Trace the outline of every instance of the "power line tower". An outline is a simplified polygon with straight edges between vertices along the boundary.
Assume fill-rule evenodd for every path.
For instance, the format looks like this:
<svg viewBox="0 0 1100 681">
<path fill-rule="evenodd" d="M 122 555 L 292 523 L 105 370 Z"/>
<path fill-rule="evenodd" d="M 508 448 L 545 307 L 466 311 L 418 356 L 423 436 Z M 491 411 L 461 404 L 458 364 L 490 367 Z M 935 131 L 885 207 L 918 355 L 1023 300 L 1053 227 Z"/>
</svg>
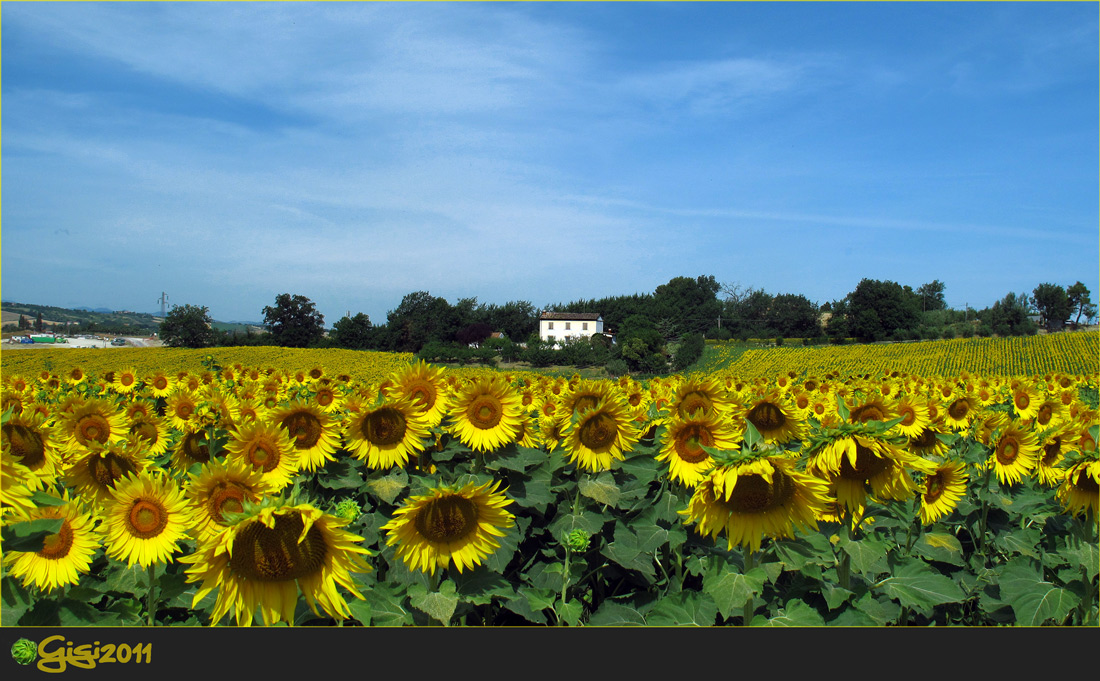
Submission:
<svg viewBox="0 0 1100 681">
<path fill-rule="evenodd" d="M 168 295 L 163 291 L 161 296 L 158 300 L 161 306 L 161 317 L 162 319 L 166 317 L 166 306 L 168 299 Z"/>
</svg>

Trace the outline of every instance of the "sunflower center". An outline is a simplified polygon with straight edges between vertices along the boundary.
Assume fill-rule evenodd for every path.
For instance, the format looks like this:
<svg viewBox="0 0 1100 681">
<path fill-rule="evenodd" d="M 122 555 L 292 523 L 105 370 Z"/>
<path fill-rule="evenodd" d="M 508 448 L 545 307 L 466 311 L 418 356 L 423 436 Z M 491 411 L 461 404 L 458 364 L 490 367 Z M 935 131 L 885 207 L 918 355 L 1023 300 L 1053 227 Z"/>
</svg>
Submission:
<svg viewBox="0 0 1100 681">
<path fill-rule="evenodd" d="M 1040 408 L 1037 414 L 1036 419 L 1039 424 L 1045 426 L 1051 421 L 1054 413 L 1052 407 L 1047 404 L 1043 404 Z"/>
<path fill-rule="evenodd" d="M 123 374 L 120 378 L 119 382 L 125 386 L 129 386 L 133 384 L 135 380 L 134 376 L 127 374 Z"/>
<path fill-rule="evenodd" d="M 184 458 L 188 459 L 192 463 L 207 463 L 210 459 L 209 449 L 206 443 L 202 441 L 204 434 L 201 430 L 186 434 L 181 444 L 180 450 Z"/>
<path fill-rule="evenodd" d="M 925 503 L 933 503 L 942 495 L 947 486 L 947 482 L 943 473 L 937 473 L 926 478 L 926 488 L 923 496 Z"/>
<path fill-rule="evenodd" d="M 773 431 L 783 427 L 787 420 L 781 409 L 776 405 L 770 402 L 761 402 L 749 411 L 747 418 L 761 433 Z"/>
<path fill-rule="evenodd" d="M 1087 471 L 1082 471 L 1072 483 L 1075 488 L 1086 495 L 1090 495 L 1094 498 L 1100 491 L 1100 486 L 1095 479 L 1090 476 Z"/>
<path fill-rule="evenodd" d="M 958 420 L 965 419 L 970 410 L 969 402 L 964 398 L 960 398 L 951 403 L 947 411 L 951 418 Z"/>
<path fill-rule="evenodd" d="M 87 464 L 90 476 L 101 489 L 113 488 L 116 482 L 124 476 L 136 472 L 136 468 L 130 460 L 122 456 L 109 452 L 92 457 Z"/>
<path fill-rule="evenodd" d="M 840 472 L 841 477 L 851 480 L 868 480 L 891 468 L 892 464 L 890 459 L 878 456 L 869 448 L 857 442 L 856 447 L 856 464 L 853 468 L 847 456 L 842 457 Z"/>
<path fill-rule="evenodd" d="M 74 433 L 77 439 L 81 444 L 86 445 L 90 442 L 106 443 L 108 439 L 110 431 L 110 425 L 106 418 L 100 414 L 88 414 L 79 419 L 74 430 Z"/>
<path fill-rule="evenodd" d="M 713 408 L 713 403 L 710 397 L 701 391 L 691 391 L 683 396 L 680 402 L 679 409 L 681 416 L 688 416 L 692 414 L 697 410 L 701 410 L 705 413 L 709 413 Z"/>
<path fill-rule="evenodd" d="M 858 407 L 851 411 L 850 415 L 852 423 L 865 423 L 869 421 L 881 421 L 885 420 L 885 416 L 882 410 L 877 405 L 871 404 Z"/>
<path fill-rule="evenodd" d="M 12 453 L 21 458 L 21 464 L 32 470 L 36 470 L 46 464 L 46 448 L 41 435 L 32 429 L 22 425 L 9 423 L 3 425 L 2 430 L 3 434 L 10 444 Z"/>
<path fill-rule="evenodd" d="M 685 427 L 678 432 L 675 439 L 675 450 L 680 459 L 687 463 L 693 464 L 703 462 L 709 455 L 702 447 L 713 447 L 715 442 L 713 435 L 708 428 L 698 424 L 692 424 Z"/>
<path fill-rule="evenodd" d="M 265 441 L 260 441 L 252 444 L 247 453 L 247 457 L 251 465 L 255 468 L 259 468 L 265 473 L 272 471 L 278 466 L 280 457 L 277 448 L 273 447 Z"/>
<path fill-rule="evenodd" d="M 1011 465 L 1017 458 L 1019 446 L 1018 442 L 1013 437 L 1006 437 L 998 445 L 996 453 L 997 460 L 1003 465 Z"/>
<path fill-rule="evenodd" d="M 271 529 L 258 520 L 250 521 L 239 533 L 233 541 L 230 567 L 236 573 L 246 579 L 264 582 L 282 582 L 307 577 L 323 567 L 328 551 L 324 535 L 320 528 L 315 523 L 299 542 L 305 526 L 299 512 L 292 515 L 276 515 Z"/>
<path fill-rule="evenodd" d="M 134 435 L 152 444 L 156 443 L 158 439 L 158 433 L 156 428 L 152 423 L 145 421 L 135 421 L 129 430 L 130 434 Z"/>
<path fill-rule="evenodd" d="M 318 404 L 324 407 L 331 405 L 334 401 L 334 396 L 332 392 L 328 390 L 323 390 L 317 393 L 316 398 Z"/>
<path fill-rule="evenodd" d="M 45 559 L 62 559 L 68 555 L 74 543 L 74 534 L 68 519 L 65 519 L 58 533 L 47 536 L 44 540 L 42 549 L 35 554 L 38 556 Z"/>
<path fill-rule="evenodd" d="M 500 401 L 491 395 L 483 394 L 474 399 L 466 410 L 467 419 L 472 425 L 480 429 L 487 430 L 494 428 L 501 420 L 503 413 L 503 406 Z"/>
<path fill-rule="evenodd" d="M 181 403 L 175 408 L 175 413 L 178 418 L 185 420 L 189 419 L 193 413 L 194 409 L 194 405 L 189 403 Z"/>
<path fill-rule="evenodd" d="M 247 496 L 250 500 L 253 496 L 248 489 L 238 483 L 230 481 L 224 481 L 219 483 L 211 493 L 207 503 L 207 509 L 212 519 L 220 525 L 225 525 L 224 513 L 239 513 L 243 511 L 243 502 Z"/>
<path fill-rule="evenodd" d="M 431 501 L 416 514 L 414 525 L 419 534 L 432 542 L 449 543 L 460 541 L 476 530 L 478 523 L 478 509 L 474 502 L 460 495 L 452 494 Z"/>
<path fill-rule="evenodd" d="M 295 441 L 295 448 L 300 449 L 309 449 L 315 446 L 321 438 L 322 426 L 319 420 L 313 415 L 307 412 L 296 412 L 287 416 L 282 422 L 283 427 L 287 429 Z"/>
<path fill-rule="evenodd" d="M 398 409 L 390 407 L 384 407 L 368 415 L 363 422 L 362 431 L 363 435 L 372 445 L 387 446 L 398 444 L 404 439 L 407 429 L 407 423 L 405 417 Z"/>
<path fill-rule="evenodd" d="M 916 411 L 912 408 L 907 406 L 901 408 L 902 422 L 901 420 L 900 425 L 907 427 L 912 425 L 916 419 Z"/>
<path fill-rule="evenodd" d="M 1030 397 L 1025 393 L 1017 393 L 1014 397 L 1014 401 L 1017 408 L 1021 410 L 1026 410 L 1030 403 Z"/>
<path fill-rule="evenodd" d="M 618 425 L 613 417 L 603 411 L 584 421 L 579 430 L 579 439 L 584 446 L 592 450 L 599 451 L 610 447 L 616 440 L 618 433 Z"/>
<path fill-rule="evenodd" d="M 143 539 L 147 539 L 155 537 L 161 534 L 168 523 L 168 514 L 166 508 L 157 500 L 141 498 L 135 501 L 131 507 L 127 519 L 127 528 L 131 535 Z"/>
<path fill-rule="evenodd" d="M 433 386 L 425 382 L 418 382 L 411 385 L 406 391 L 406 395 L 411 398 L 420 410 L 425 411 L 429 410 L 433 407 L 436 400 L 436 392 Z"/>
<path fill-rule="evenodd" d="M 1046 466 L 1053 466 L 1060 459 L 1061 451 L 1061 437 L 1057 436 L 1043 446 L 1044 454 L 1042 461 Z"/>
<path fill-rule="evenodd" d="M 791 499 L 795 491 L 795 485 L 792 479 L 781 471 L 775 470 L 772 476 L 772 482 L 768 483 L 764 478 L 758 475 L 738 476 L 732 493 L 726 504 L 730 510 L 740 513 L 763 513 L 782 506 Z"/>
<path fill-rule="evenodd" d="M 582 394 L 575 399 L 573 407 L 573 411 L 578 414 L 597 407 L 599 401 L 597 396 L 589 394 Z"/>
<path fill-rule="evenodd" d="M 164 390 L 168 387 L 168 382 L 166 377 L 158 376 L 153 379 L 152 384 L 155 390 Z"/>
<path fill-rule="evenodd" d="M 932 429 L 926 428 L 921 431 L 920 435 L 915 438 L 911 441 L 913 446 L 920 448 L 929 448 L 934 446 L 937 442 L 936 433 Z"/>
</svg>

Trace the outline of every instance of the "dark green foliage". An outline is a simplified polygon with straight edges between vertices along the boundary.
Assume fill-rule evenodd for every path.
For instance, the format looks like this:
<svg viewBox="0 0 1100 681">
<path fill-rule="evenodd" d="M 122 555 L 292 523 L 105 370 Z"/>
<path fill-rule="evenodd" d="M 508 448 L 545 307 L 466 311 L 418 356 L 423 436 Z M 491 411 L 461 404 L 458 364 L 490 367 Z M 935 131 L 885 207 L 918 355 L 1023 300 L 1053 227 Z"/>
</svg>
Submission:
<svg viewBox="0 0 1100 681">
<path fill-rule="evenodd" d="M 673 361 L 673 369 L 677 371 L 683 371 L 693 364 L 702 356 L 705 345 L 705 341 L 702 335 L 697 333 L 686 334 L 682 339 L 679 346 L 676 350 Z"/>
<path fill-rule="evenodd" d="M 1030 302 L 1038 312 L 1040 316 L 1040 325 L 1048 331 L 1055 331 L 1060 330 L 1073 312 L 1075 307 L 1065 289 L 1059 285 L 1048 283 L 1041 283 L 1034 289 Z"/>
<path fill-rule="evenodd" d="M 330 338 L 335 347 L 351 349 L 373 349 L 377 341 L 378 332 L 373 327 L 368 315 L 358 312 L 354 317 L 345 316 L 336 322 L 330 334 Z"/>
<path fill-rule="evenodd" d="M 276 297 L 275 305 L 263 307 L 264 320 L 277 346 L 304 348 L 319 341 L 324 336 L 324 319 L 310 299 L 300 295 L 281 294 Z"/>
<path fill-rule="evenodd" d="M 862 342 L 872 342 L 886 339 L 897 329 L 909 330 L 916 328 L 919 322 L 919 309 L 916 296 L 907 288 L 895 282 L 873 280 L 864 278 L 848 297 L 848 318 L 851 336 Z"/>
<path fill-rule="evenodd" d="M 212 321 L 207 307 L 187 304 L 182 306 L 174 305 L 168 313 L 160 327 L 159 335 L 164 344 L 170 347 L 203 348 L 212 346 L 216 338 L 215 332 L 211 326 Z"/>
</svg>

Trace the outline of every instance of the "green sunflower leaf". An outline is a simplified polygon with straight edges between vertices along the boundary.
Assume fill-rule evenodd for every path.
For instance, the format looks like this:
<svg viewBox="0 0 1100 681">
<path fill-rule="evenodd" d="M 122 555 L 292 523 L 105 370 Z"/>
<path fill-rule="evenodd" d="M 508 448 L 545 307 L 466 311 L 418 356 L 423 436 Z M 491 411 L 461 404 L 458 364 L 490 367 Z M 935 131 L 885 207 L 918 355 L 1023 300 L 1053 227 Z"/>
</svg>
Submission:
<svg viewBox="0 0 1100 681">
<path fill-rule="evenodd" d="M 993 542 L 995 546 L 1008 555 L 1021 555 L 1036 559 L 1040 558 L 1039 547 L 1042 537 L 1041 531 L 1037 528 L 1024 528 L 998 534 Z"/>
<path fill-rule="evenodd" d="M 429 592 L 423 584 L 413 584 L 408 591 L 412 605 L 440 622 L 445 626 L 450 626 L 450 621 L 456 609 L 459 600 L 454 582 L 448 579 L 439 584 L 439 590 L 435 592 Z"/>
<path fill-rule="evenodd" d="M 1098 572 L 1098 563 L 1100 563 L 1100 548 L 1095 544 L 1081 543 L 1075 546 L 1067 548 L 1062 551 L 1063 555 L 1071 559 L 1072 564 L 1079 565 L 1085 572 L 1088 579 L 1093 580 L 1097 578 Z"/>
<path fill-rule="evenodd" d="M 588 622 L 589 626 L 599 627 L 604 626 L 645 626 L 646 622 L 644 614 L 636 608 L 630 605 L 618 603 L 610 600 L 603 602 L 599 608 L 593 613 Z"/>
<path fill-rule="evenodd" d="M 1020 626 L 1040 626 L 1047 623 L 1064 624 L 1068 616 L 1080 602 L 1080 598 L 1072 592 L 1044 580 L 1036 569 L 1022 561 L 1014 561 L 1005 566 L 999 575 L 1000 599 L 1011 606 Z"/>
<path fill-rule="evenodd" d="M 556 612 L 561 620 L 571 626 L 578 626 L 583 613 L 584 608 L 583 604 L 575 599 L 570 599 L 566 602 L 558 601 L 555 607 Z"/>
<path fill-rule="evenodd" d="M 752 626 L 781 627 L 819 627 L 824 625 L 824 619 L 816 609 L 800 600 L 792 600 L 775 617 L 767 618 L 757 615 L 751 622 Z"/>
<path fill-rule="evenodd" d="M 40 490 L 34 492 L 31 497 L 32 501 L 39 507 L 46 506 L 61 506 L 68 502 L 62 499 Z"/>
<path fill-rule="evenodd" d="M 392 505 L 397 498 L 408 486 L 408 475 L 404 469 L 397 469 L 397 470 L 383 477 L 367 481 L 366 486 L 367 490 L 373 495 L 387 504 Z"/>
<path fill-rule="evenodd" d="M 965 561 L 961 542 L 952 534 L 944 532 L 926 532 L 915 542 L 914 547 L 918 554 L 927 559 L 959 566 L 963 565 Z"/>
<path fill-rule="evenodd" d="M 761 591 L 766 580 L 766 572 L 761 568 L 755 568 L 744 574 L 733 572 L 724 564 L 716 565 L 712 564 L 711 568 L 704 577 L 703 591 L 712 598 L 718 607 L 720 614 L 725 618 L 743 614 L 743 609 L 747 601 Z"/>
<path fill-rule="evenodd" d="M 692 591 L 683 591 L 670 595 L 658 601 L 646 616 L 646 624 L 650 626 L 697 626 L 706 627 L 715 626 L 718 608 L 715 603 L 698 592 Z"/>
<path fill-rule="evenodd" d="M 851 541 L 841 538 L 841 547 L 851 558 L 851 567 L 856 571 L 866 576 L 872 577 L 882 573 L 888 571 L 888 565 L 886 559 L 888 547 L 885 543 L 874 539 Z"/>
<path fill-rule="evenodd" d="M 618 503 L 620 496 L 620 491 L 610 472 L 604 471 L 595 480 L 584 476 L 578 482 L 578 488 L 581 494 L 602 504 L 613 507 Z"/>
<path fill-rule="evenodd" d="M 363 594 L 371 607 L 371 621 L 374 626 L 408 626 L 413 624 L 413 617 L 401 604 L 402 596 L 394 593 L 385 585 L 381 583 Z"/>
<path fill-rule="evenodd" d="M 506 450 L 503 456 L 497 454 L 487 458 L 485 465 L 486 470 L 508 470 L 522 473 L 528 468 L 546 461 L 547 455 L 545 451 L 516 446 L 510 450 Z"/>
<path fill-rule="evenodd" d="M 946 603 L 957 603 L 966 599 L 966 595 L 954 581 L 945 575 L 932 572 L 922 560 L 898 568 L 895 575 L 882 581 L 879 585 L 884 593 L 895 599 L 903 606 L 910 607 L 921 612 L 927 612 L 929 608 Z"/>
<path fill-rule="evenodd" d="M 64 521 L 60 518 L 40 519 L 15 523 L 0 528 L 0 539 L 4 551 L 36 552 L 42 550 L 46 539 L 60 531 Z"/>
</svg>

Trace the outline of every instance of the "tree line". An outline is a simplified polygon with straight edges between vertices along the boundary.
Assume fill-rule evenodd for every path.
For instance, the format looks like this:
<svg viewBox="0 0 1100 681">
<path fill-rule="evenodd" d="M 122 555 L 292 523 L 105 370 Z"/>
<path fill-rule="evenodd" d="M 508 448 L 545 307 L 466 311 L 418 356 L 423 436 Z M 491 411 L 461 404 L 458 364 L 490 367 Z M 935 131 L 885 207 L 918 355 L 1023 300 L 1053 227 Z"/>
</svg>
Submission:
<svg viewBox="0 0 1100 681">
<path fill-rule="evenodd" d="M 945 284 L 937 279 L 915 289 L 892 281 L 864 279 L 845 298 L 818 305 L 800 294 L 772 294 L 761 289 L 721 283 L 712 275 L 673 278 L 650 293 L 613 296 L 551 304 L 541 309 L 558 312 L 598 312 L 603 318 L 606 335 L 556 347 L 543 343 L 538 336 L 539 310 L 529 301 L 511 301 L 501 305 L 480 303 L 476 298 L 460 298 L 455 304 L 422 290 L 407 294 L 380 325 L 361 312 L 340 318 L 327 332 L 323 317 L 309 297 L 287 293 L 276 296 L 274 305 L 263 307 L 265 333 L 222 332 L 214 329 L 206 306 L 173 306 L 161 327 L 160 337 L 169 346 L 264 345 L 410 352 L 439 361 L 529 360 L 532 364 L 607 365 L 615 374 L 627 371 L 654 373 L 685 368 L 701 355 L 704 338 L 729 340 L 802 338 L 804 343 L 900 341 L 975 335 L 1023 335 L 1036 333 L 1041 326 L 1051 332 L 1096 319 L 1097 309 L 1086 286 L 1079 281 L 1068 287 L 1047 283 L 1039 284 L 1030 295 L 1011 293 L 983 310 L 951 310 L 944 300 Z"/>
</svg>

